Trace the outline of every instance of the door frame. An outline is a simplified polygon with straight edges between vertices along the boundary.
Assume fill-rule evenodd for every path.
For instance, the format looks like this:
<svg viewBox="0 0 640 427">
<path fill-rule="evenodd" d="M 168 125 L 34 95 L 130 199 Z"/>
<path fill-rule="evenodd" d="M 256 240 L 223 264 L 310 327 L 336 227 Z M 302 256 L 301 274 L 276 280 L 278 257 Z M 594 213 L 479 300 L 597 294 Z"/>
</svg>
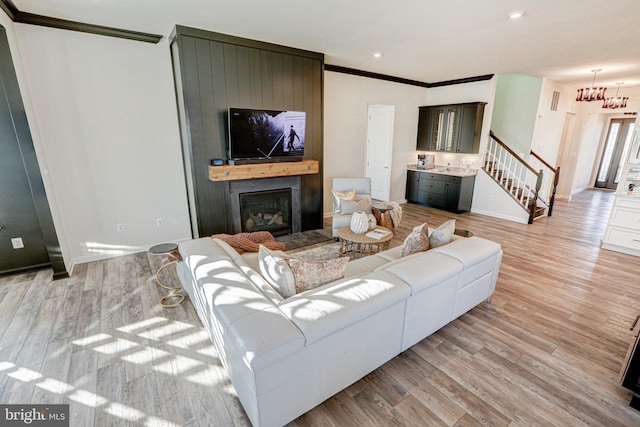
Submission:
<svg viewBox="0 0 640 427">
<path fill-rule="evenodd" d="M 365 167 L 365 175 L 373 179 L 371 172 L 372 168 L 370 165 L 372 159 L 370 146 L 371 130 L 371 114 L 373 110 L 378 109 L 384 110 L 386 117 L 390 118 L 389 134 L 385 136 L 386 146 L 384 150 L 387 163 L 385 167 L 387 176 L 384 193 L 387 195 L 382 199 L 387 201 L 390 197 L 391 189 L 391 172 L 392 166 L 393 140 L 395 121 L 395 105 L 377 104 L 369 104 L 367 107 L 367 132 Z M 373 193 L 373 181 L 372 184 L 372 198 L 374 198 Z"/>
<path fill-rule="evenodd" d="M 613 117 L 608 120 L 606 133 L 605 133 L 601 152 L 597 164 L 595 176 L 593 183 L 594 188 L 603 189 L 615 190 L 617 186 L 615 179 L 619 167 L 617 167 L 625 154 L 623 151 L 626 138 L 620 139 L 626 136 L 632 137 L 628 132 L 629 127 L 635 123 L 635 119 L 631 118 Z M 613 124 L 620 122 L 620 131 L 616 137 L 615 145 L 611 157 L 609 161 L 607 175 L 605 181 L 598 181 L 598 177 L 603 167 L 603 161 Z"/>
</svg>

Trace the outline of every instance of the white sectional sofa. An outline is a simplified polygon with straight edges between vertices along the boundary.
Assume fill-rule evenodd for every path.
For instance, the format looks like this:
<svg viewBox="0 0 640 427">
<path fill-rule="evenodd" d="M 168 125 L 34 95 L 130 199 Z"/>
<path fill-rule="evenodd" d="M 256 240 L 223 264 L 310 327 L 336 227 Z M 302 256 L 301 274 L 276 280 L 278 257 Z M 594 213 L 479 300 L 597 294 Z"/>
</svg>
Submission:
<svg viewBox="0 0 640 427">
<path fill-rule="evenodd" d="M 238 255 L 229 245 L 217 239 L 202 238 L 180 244 L 179 249 L 183 259 L 178 265 L 178 274 L 217 350 L 249 418 L 254 426 L 279 426 L 291 421 L 377 368 L 392 358 L 490 297 L 494 291 L 502 255 L 501 247 L 496 243 L 479 237 L 459 238 L 444 246 L 400 258 L 400 247 L 350 262 L 344 278 L 283 300 L 259 273 L 257 254 Z"/>
</svg>

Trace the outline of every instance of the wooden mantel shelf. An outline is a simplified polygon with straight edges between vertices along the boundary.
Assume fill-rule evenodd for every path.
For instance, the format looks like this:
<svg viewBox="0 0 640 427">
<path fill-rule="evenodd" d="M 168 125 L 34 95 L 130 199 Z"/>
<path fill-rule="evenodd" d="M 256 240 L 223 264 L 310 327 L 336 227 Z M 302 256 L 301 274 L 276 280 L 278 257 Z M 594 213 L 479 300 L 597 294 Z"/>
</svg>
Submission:
<svg viewBox="0 0 640 427">
<path fill-rule="evenodd" d="M 217 182 L 224 181 L 242 180 L 275 177 L 315 174 L 319 172 L 319 162 L 316 160 L 304 160 L 297 162 L 266 163 L 237 165 L 209 166 L 209 180 Z"/>
</svg>

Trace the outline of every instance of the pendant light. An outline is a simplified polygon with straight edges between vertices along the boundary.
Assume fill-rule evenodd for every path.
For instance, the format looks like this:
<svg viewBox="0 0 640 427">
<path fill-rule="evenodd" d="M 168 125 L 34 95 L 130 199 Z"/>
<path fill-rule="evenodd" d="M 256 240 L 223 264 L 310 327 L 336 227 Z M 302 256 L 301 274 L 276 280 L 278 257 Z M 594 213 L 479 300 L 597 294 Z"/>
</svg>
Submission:
<svg viewBox="0 0 640 427">
<path fill-rule="evenodd" d="M 585 101 L 589 102 L 594 101 L 603 101 L 605 98 L 606 87 L 595 87 L 595 82 L 597 73 L 602 69 L 594 69 L 590 70 L 595 74 L 594 75 L 591 87 L 589 88 L 578 89 L 577 94 L 576 101 Z"/>
<path fill-rule="evenodd" d="M 616 97 L 611 97 L 604 99 L 602 108 L 613 109 L 626 108 L 627 104 L 628 97 L 619 97 L 618 94 L 620 87 L 625 82 L 616 83 L 618 87 L 617 86 Z"/>
</svg>

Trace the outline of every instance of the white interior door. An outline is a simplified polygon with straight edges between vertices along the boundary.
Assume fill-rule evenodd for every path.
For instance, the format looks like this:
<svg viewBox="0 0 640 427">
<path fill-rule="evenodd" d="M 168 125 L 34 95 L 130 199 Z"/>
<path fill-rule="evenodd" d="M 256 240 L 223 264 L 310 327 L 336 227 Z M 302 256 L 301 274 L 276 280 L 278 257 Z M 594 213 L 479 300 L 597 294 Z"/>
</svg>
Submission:
<svg viewBox="0 0 640 427">
<path fill-rule="evenodd" d="M 371 190 L 372 198 L 380 200 L 388 201 L 390 196 L 390 176 L 392 155 L 394 124 L 395 106 L 391 105 L 369 105 L 368 110 L 367 147 L 366 154 L 366 168 L 365 175 L 371 178 Z"/>
</svg>

